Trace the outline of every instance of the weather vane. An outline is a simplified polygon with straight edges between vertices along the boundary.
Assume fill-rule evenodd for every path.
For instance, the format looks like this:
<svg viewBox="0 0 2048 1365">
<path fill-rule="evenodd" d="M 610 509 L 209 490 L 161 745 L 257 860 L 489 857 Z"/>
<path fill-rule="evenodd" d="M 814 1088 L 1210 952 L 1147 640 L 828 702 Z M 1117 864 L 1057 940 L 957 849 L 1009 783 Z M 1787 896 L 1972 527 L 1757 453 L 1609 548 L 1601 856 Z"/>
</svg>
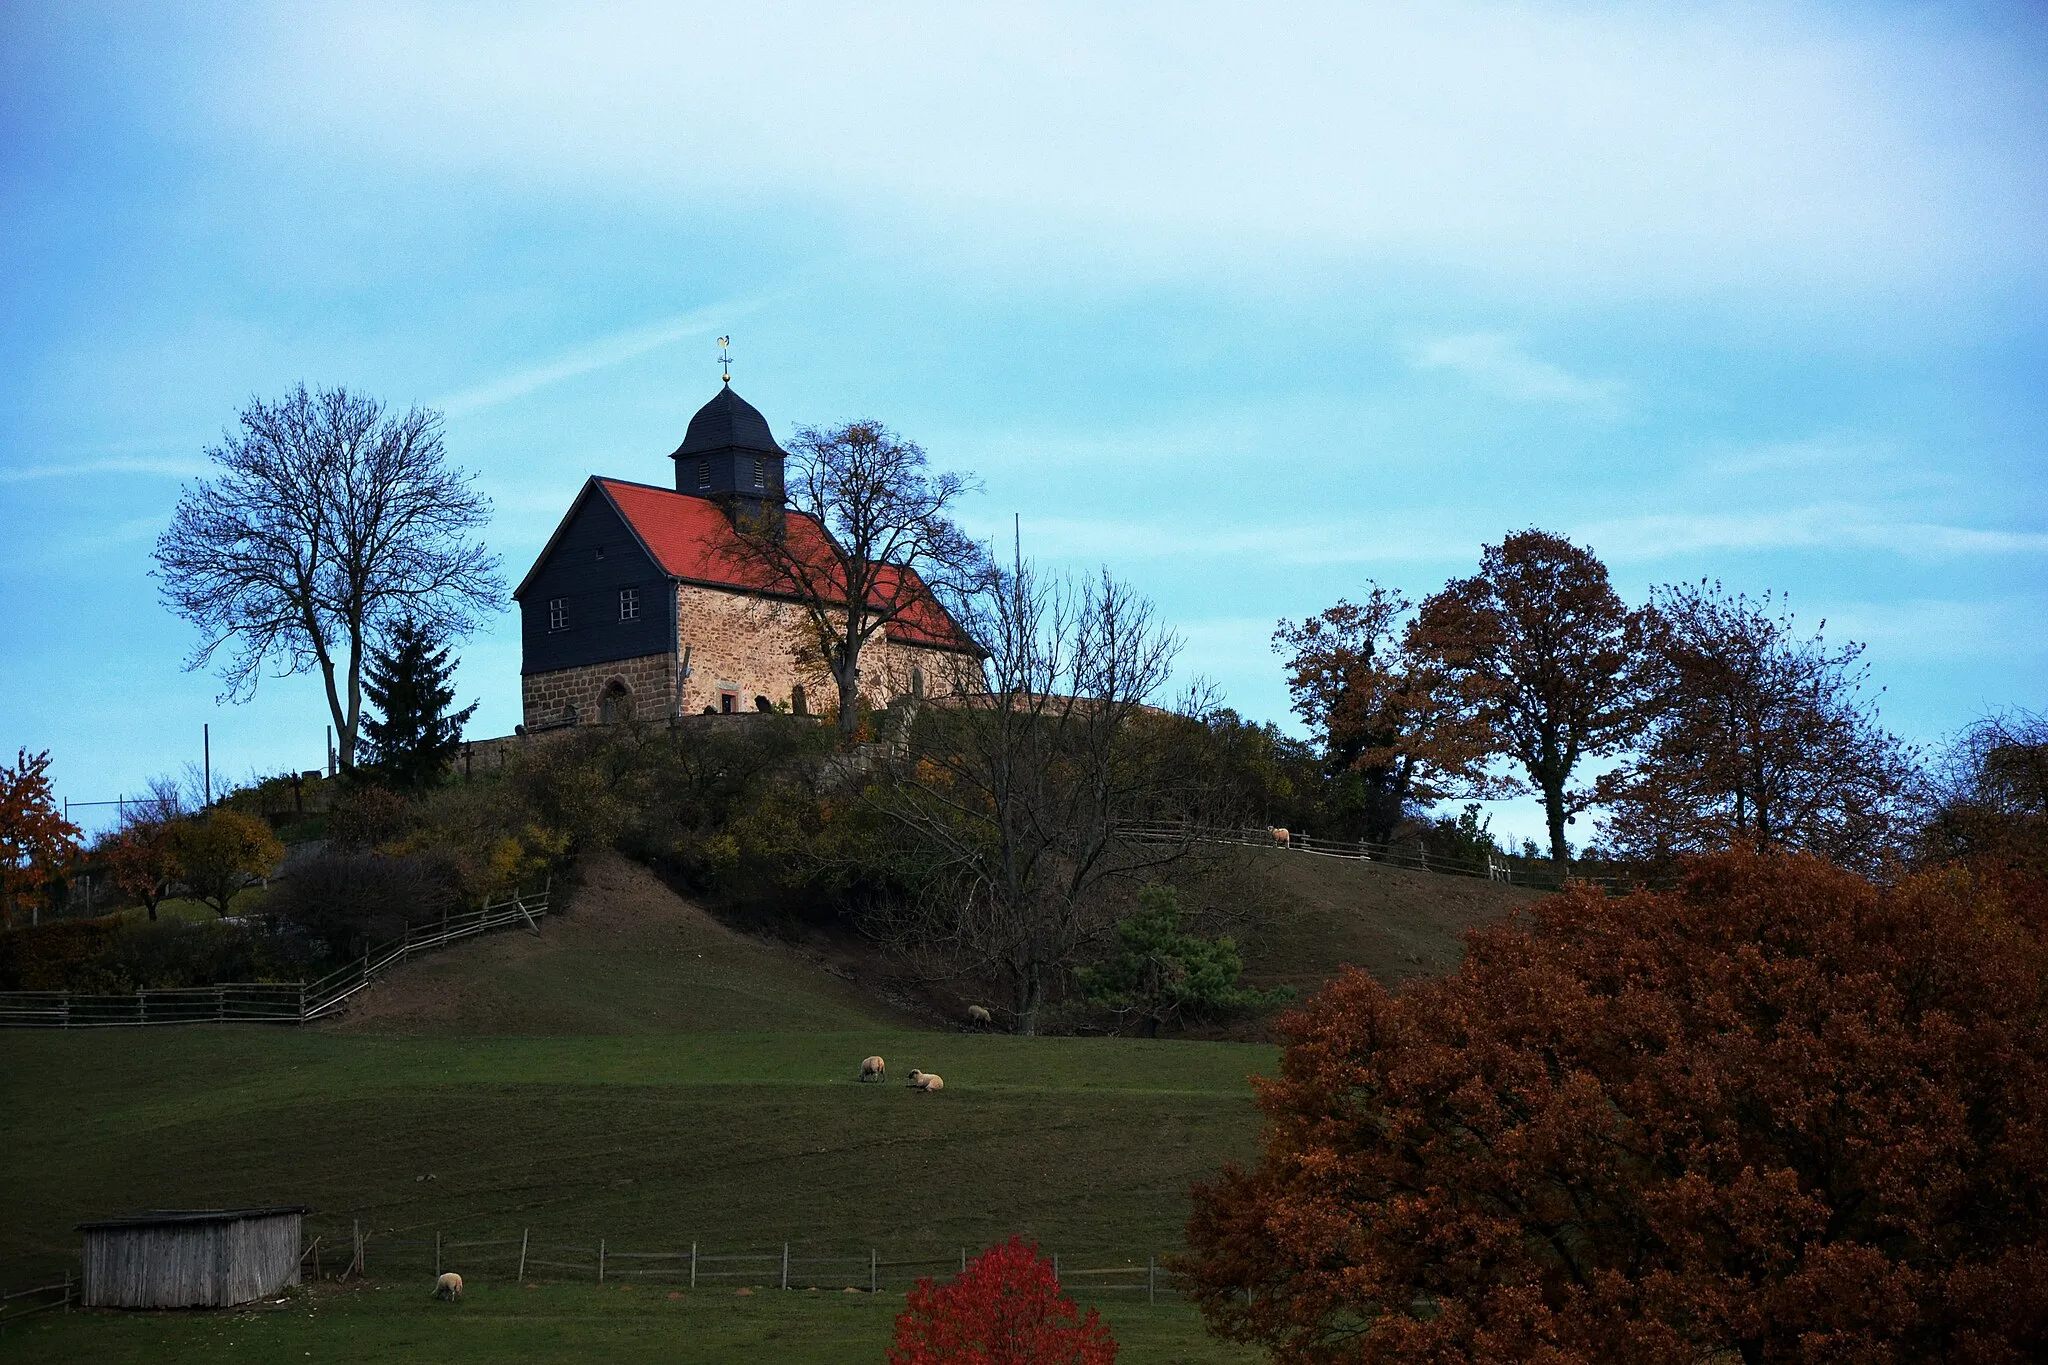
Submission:
<svg viewBox="0 0 2048 1365">
<path fill-rule="evenodd" d="M 719 347 L 719 360 L 722 371 L 722 381 L 729 386 L 730 382 L 730 369 L 731 357 L 729 353 L 730 336 L 721 336 L 717 339 Z"/>
</svg>

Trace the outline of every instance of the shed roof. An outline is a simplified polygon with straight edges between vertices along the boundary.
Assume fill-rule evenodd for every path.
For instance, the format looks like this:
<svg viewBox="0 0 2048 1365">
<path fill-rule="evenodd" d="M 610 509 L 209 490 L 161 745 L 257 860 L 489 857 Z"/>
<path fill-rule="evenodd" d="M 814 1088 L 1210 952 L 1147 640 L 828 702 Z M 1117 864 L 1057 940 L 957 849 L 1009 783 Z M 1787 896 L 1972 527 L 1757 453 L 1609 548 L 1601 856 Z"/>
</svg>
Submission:
<svg viewBox="0 0 2048 1365">
<path fill-rule="evenodd" d="M 79 1231 L 185 1224 L 201 1224 L 239 1221 L 247 1219 L 306 1213 L 309 1207 L 300 1205 L 231 1209 L 197 1210 L 162 1210 L 116 1218 L 84 1222 L 75 1226 Z"/>
</svg>

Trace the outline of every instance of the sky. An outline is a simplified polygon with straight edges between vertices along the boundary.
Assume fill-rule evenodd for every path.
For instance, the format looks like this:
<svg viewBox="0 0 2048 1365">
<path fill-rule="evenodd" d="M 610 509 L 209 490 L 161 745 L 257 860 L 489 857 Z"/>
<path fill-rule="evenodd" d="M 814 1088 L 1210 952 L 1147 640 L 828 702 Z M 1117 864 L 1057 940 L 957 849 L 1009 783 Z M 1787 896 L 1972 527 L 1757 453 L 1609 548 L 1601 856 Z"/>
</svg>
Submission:
<svg viewBox="0 0 2048 1365">
<path fill-rule="evenodd" d="M 1657 584 L 1705 578 L 1786 595 L 1802 626 L 1864 643 L 1885 724 L 1928 747 L 1989 710 L 2048 703 L 2048 11 L 2030 4 L 1564 4 L 756 5 L 0 4 L 0 687 L 0 747 L 48 751 L 61 797 L 106 801 L 196 760 L 208 725 L 215 771 L 232 778 L 320 765 L 327 714 L 314 678 L 266 678 L 248 703 L 221 703 L 217 677 L 183 668 L 197 634 L 160 605 L 149 556 L 179 494 L 249 399 L 330 384 L 444 412 L 446 449 L 495 503 L 487 539 L 516 583 L 590 473 L 662 483 L 691 413 L 718 388 L 715 336 L 732 335 L 733 383 L 785 439 L 798 425 L 878 418 L 979 483 L 963 522 L 1052 565 L 1127 579 L 1182 637 L 1181 676 L 1210 678 L 1241 713 L 1294 727 L 1272 630 L 1380 582 L 1418 598 L 1475 567 L 1481 545 L 1534 525 L 1591 546 L 1631 604 Z M 519 718 L 518 619 L 510 608 L 459 647 L 473 734 L 505 734 Z M 1540 832 L 1526 801 L 1494 811 L 1500 833 Z"/>
</svg>

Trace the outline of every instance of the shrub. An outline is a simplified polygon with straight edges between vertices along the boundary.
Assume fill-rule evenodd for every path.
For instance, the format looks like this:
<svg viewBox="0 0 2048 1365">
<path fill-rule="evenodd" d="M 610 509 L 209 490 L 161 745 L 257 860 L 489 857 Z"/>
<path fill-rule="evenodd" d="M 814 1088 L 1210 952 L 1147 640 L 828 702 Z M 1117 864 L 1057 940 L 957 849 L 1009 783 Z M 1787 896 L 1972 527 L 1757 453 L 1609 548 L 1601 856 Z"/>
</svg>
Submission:
<svg viewBox="0 0 2048 1365">
<path fill-rule="evenodd" d="M 1213 1331 L 1268 1347 L 1276 1361 L 1653 1362 L 1743 1361 L 2006 1362 L 2048 1358 L 2048 885 L 1951 869 L 1883 888 L 1810 857 L 1736 851 L 1692 862 L 1679 890 L 1611 898 L 1579 885 L 1504 927 L 1474 934 L 1458 973 L 1394 996 L 1353 970 L 1285 1021 L 1282 1077 L 1259 1083 L 1268 1128 L 1261 1164 L 1198 1189 L 1185 1269 Z"/>
<path fill-rule="evenodd" d="M 330 847 L 343 852 L 367 851 L 397 840 L 405 835 L 412 822 L 412 812 L 405 799 L 384 787 L 365 782 L 351 787 L 336 801 L 326 823 Z"/>
<path fill-rule="evenodd" d="M 1036 1247 L 1013 1235 L 1006 1243 L 987 1249 L 964 1272 L 942 1286 L 924 1278 L 909 1292 L 907 1309 L 896 1318 L 894 1339 L 886 1355 L 890 1365 L 1114 1365 L 1118 1346 L 1094 1308 L 1080 1316 L 1072 1299 L 1063 1294 L 1050 1262 L 1037 1254 Z"/>
<path fill-rule="evenodd" d="M 444 850 L 399 857 L 360 853 L 326 853 L 307 859 L 276 885 L 264 904 L 270 912 L 309 935 L 324 941 L 332 954 L 346 956 L 403 933 L 409 925 L 436 919 L 462 905 L 462 869 L 454 857 Z"/>
</svg>

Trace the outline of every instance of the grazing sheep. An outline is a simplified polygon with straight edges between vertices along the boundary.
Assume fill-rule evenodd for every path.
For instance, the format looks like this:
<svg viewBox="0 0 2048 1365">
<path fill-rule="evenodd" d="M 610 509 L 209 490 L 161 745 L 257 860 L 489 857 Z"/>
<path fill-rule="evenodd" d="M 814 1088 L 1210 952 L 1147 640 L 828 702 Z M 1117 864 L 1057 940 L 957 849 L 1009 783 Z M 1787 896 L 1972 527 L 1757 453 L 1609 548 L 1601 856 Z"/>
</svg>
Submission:
<svg viewBox="0 0 2048 1365">
<path fill-rule="evenodd" d="M 910 1072 L 909 1087 L 922 1092 L 933 1092 L 943 1090 L 943 1079 L 935 1073 L 927 1073 L 914 1069 Z"/>
<path fill-rule="evenodd" d="M 886 1065 L 882 1056 L 874 1055 L 866 1058 L 861 1062 L 859 1080 L 864 1081 L 871 1079 L 882 1081 L 886 1079 Z"/>
<path fill-rule="evenodd" d="M 1291 840 L 1290 832 L 1287 828 L 1269 827 L 1269 832 L 1276 846 L 1289 848 Z"/>
<path fill-rule="evenodd" d="M 968 1006 L 969 1024 L 985 1027 L 992 1026 L 992 1016 L 990 1011 L 982 1005 L 976 1004 Z"/>
<path fill-rule="evenodd" d="M 448 1272 L 440 1275 L 437 1279 L 433 1293 L 434 1297 L 450 1301 L 460 1300 L 463 1295 L 463 1279 L 458 1273 Z"/>
</svg>

